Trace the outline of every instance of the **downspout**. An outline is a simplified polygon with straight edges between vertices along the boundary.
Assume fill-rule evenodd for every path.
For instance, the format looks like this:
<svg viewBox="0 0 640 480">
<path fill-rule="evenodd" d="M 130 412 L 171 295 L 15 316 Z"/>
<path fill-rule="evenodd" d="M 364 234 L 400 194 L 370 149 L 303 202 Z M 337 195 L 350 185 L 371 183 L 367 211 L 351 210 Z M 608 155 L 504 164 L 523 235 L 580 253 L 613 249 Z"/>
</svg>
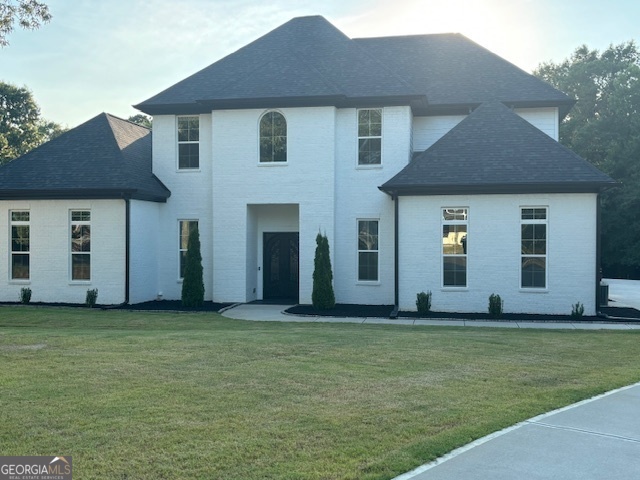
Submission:
<svg viewBox="0 0 640 480">
<path fill-rule="evenodd" d="M 394 202 L 394 308 L 390 314 L 390 318 L 397 318 L 399 309 L 399 197 L 396 192 L 392 192 L 392 198 Z"/>
<path fill-rule="evenodd" d="M 595 299 L 596 303 L 595 308 L 596 313 L 599 313 L 599 308 L 602 303 L 600 298 L 601 294 L 600 284 L 602 279 L 601 256 L 601 194 L 598 192 L 596 199 L 596 259 L 595 272 L 596 286 L 595 284 L 596 292 Z"/>
<path fill-rule="evenodd" d="M 129 304 L 130 297 L 129 293 L 130 287 L 130 233 L 131 215 L 130 198 L 125 196 L 125 224 L 126 222 L 125 229 L 125 295 L 124 304 Z"/>
</svg>

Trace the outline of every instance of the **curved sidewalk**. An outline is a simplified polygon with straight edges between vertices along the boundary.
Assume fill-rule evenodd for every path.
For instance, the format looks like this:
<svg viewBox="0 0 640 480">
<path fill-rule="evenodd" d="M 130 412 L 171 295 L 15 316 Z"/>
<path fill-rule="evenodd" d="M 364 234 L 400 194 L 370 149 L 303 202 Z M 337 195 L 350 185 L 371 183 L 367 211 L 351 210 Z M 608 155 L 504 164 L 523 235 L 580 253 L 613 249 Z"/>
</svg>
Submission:
<svg viewBox="0 0 640 480">
<path fill-rule="evenodd" d="M 565 480 L 624 480 L 640 478 L 640 382 L 522 422 L 516 425 L 478 440 L 456 450 L 430 463 L 395 478 L 394 480 L 513 480 L 517 479 L 540 480 L 560 479 Z"/>
</svg>

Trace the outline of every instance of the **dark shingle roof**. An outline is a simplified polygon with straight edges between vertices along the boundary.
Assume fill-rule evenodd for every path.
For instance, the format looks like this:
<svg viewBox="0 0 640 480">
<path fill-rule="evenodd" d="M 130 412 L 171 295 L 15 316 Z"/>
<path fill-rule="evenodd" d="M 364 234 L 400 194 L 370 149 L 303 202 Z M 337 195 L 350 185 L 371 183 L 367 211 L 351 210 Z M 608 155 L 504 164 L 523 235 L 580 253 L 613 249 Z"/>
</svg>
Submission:
<svg viewBox="0 0 640 480">
<path fill-rule="evenodd" d="M 499 102 L 484 103 L 424 152 L 415 154 L 413 160 L 400 172 L 379 188 L 389 194 L 412 195 L 476 193 L 585 192 L 593 192 L 617 184 L 614 180 L 525 120 Z"/>
<path fill-rule="evenodd" d="M 23 198 L 130 198 L 164 202 L 170 195 L 169 190 L 152 174 L 151 153 L 151 130 L 110 115 L 103 113 L 52 140 L 0 168 L 0 199 Z"/>
<path fill-rule="evenodd" d="M 440 105 L 477 105 L 485 101 L 496 100 L 531 105 L 571 105 L 573 100 L 549 85 L 530 75 L 459 34 L 450 34 L 373 38 L 351 40 L 321 16 L 295 18 L 255 41 L 136 106 L 148 114 L 179 113 L 204 113 L 212 109 L 226 108 L 327 105 L 350 106 L 376 103 L 385 104 L 410 104 L 418 109 Z"/>
</svg>

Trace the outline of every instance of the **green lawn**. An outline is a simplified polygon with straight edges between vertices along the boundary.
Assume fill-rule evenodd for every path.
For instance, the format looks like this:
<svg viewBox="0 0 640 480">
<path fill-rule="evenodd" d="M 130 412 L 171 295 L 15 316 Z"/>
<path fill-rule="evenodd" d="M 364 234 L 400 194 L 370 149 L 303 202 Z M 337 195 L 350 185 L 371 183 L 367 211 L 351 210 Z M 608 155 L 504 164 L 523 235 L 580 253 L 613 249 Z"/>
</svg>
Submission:
<svg viewBox="0 0 640 480">
<path fill-rule="evenodd" d="M 640 380 L 640 331 L 560 331 L 326 324 L 234 322 L 214 314 L 176 314 L 25 307 L 0 307 L 0 455 L 73 455 L 75 479 L 389 479 L 474 439 L 540 413 Z"/>
</svg>

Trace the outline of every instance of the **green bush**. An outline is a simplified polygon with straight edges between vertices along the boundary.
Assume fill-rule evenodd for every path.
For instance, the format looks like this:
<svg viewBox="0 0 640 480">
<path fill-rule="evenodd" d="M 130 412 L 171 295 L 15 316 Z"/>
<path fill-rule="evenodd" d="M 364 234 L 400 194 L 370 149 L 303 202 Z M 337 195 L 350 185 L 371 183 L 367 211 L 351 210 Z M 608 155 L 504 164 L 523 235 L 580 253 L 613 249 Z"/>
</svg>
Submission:
<svg viewBox="0 0 640 480">
<path fill-rule="evenodd" d="M 29 304 L 31 299 L 32 294 L 32 290 L 30 288 L 24 287 L 23 287 L 20 292 L 20 299 L 21 303 L 25 304 Z"/>
<path fill-rule="evenodd" d="M 425 315 L 429 312 L 431 308 L 431 304 L 432 292 L 428 291 L 427 293 L 423 292 L 418 293 L 417 296 L 416 305 L 418 313 Z"/>
<path fill-rule="evenodd" d="M 333 277 L 332 274 L 329 243 L 326 235 L 318 233 L 316 240 L 317 245 L 315 253 L 313 279 L 312 302 L 314 308 L 321 310 L 334 308 L 335 304 L 335 297 L 332 282 Z"/>
<path fill-rule="evenodd" d="M 88 289 L 86 295 L 85 303 L 89 308 L 93 308 L 95 305 L 97 301 L 98 294 L 98 290 L 97 288 L 95 289 Z"/>
<path fill-rule="evenodd" d="M 576 318 L 580 318 L 583 316 L 584 312 L 584 305 L 579 302 L 575 303 L 577 304 L 572 305 L 572 309 L 571 316 Z"/>
<path fill-rule="evenodd" d="M 490 315 L 495 318 L 499 318 L 503 312 L 504 302 L 498 294 L 491 294 L 489 297 L 489 301 L 488 310 Z"/>
<path fill-rule="evenodd" d="M 198 226 L 194 225 L 189 234 L 187 250 L 185 262 L 185 268 L 181 294 L 182 304 L 185 307 L 201 307 L 204 302 L 204 289 L 202 260 Z"/>
</svg>

